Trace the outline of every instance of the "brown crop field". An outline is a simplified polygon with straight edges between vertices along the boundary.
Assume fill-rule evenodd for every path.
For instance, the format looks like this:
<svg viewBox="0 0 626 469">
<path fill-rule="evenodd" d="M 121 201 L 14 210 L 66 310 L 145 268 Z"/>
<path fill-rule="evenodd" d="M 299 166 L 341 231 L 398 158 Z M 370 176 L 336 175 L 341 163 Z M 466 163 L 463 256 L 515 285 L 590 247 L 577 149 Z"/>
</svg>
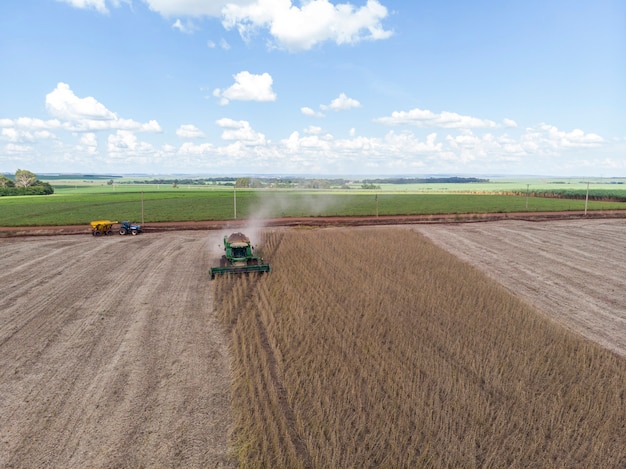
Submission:
<svg viewBox="0 0 626 469">
<path fill-rule="evenodd" d="M 151 233 L 135 237 L 48 236 L 0 239 L 3 268 L 0 272 L 0 467 L 535 467 L 625 467 L 626 461 L 626 362 L 623 353 L 626 276 L 625 220 L 513 222 L 366 228 L 278 229 L 264 232 L 263 256 L 272 263 L 273 273 L 263 276 L 223 277 L 210 283 L 206 270 L 216 262 L 217 236 L 201 231 Z M 457 257 L 429 241 L 424 234 L 457 253 Z"/>
<path fill-rule="evenodd" d="M 412 229 L 368 229 L 292 230 L 268 235 L 265 248 L 275 272 L 263 278 L 224 278 L 217 280 L 216 303 L 218 313 L 232 334 L 234 365 L 235 442 L 240 466 L 267 467 L 623 467 L 626 463 L 626 363 L 622 358 L 549 320 L 478 270 L 429 242 Z"/>
</svg>

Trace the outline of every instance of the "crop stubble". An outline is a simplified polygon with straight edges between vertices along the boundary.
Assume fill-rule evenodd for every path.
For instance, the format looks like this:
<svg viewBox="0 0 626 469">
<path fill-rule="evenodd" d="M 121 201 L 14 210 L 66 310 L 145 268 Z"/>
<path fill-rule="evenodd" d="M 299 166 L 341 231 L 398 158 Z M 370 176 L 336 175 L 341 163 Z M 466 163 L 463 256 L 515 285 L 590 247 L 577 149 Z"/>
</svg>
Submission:
<svg viewBox="0 0 626 469">
<path fill-rule="evenodd" d="M 205 272 L 209 257 L 205 236 L 184 232 L 158 236 L 119 237 L 51 237 L 0 241 L 4 269 L 0 273 L 0 453 L 0 467 L 222 467 L 228 463 L 228 430 L 230 422 L 230 375 L 226 341 L 212 311 L 212 296 Z"/>
</svg>

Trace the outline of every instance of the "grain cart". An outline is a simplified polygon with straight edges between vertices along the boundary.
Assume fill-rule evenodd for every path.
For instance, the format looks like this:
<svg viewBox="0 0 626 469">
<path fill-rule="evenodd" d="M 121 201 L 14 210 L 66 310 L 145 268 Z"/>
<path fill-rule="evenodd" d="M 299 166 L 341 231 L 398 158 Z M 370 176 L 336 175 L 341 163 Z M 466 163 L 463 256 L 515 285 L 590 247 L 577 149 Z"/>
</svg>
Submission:
<svg viewBox="0 0 626 469">
<path fill-rule="evenodd" d="M 92 221 L 90 223 L 92 230 L 92 235 L 94 236 L 109 235 L 113 234 L 112 225 L 118 223 L 117 221 L 105 220 L 98 220 Z"/>
<path fill-rule="evenodd" d="M 122 235 L 130 234 L 134 236 L 142 232 L 142 230 L 141 225 L 133 224 L 132 224 L 128 221 L 122 221 L 121 226 L 119 230 L 119 234 Z"/>
<path fill-rule="evenodd" d="M 247 236 L 240 232 L 236 232 L 227 237 L 224 237 L 224 245 L 225 253 L 221 258 L 219 267 L 213 267 L 210 271 L 211 279 L 214 279 L 216 275 L 233 273 L 237 274 L 255 272 L 271 272 L 271 268 L 269 264 L 265 263 L 262 258 L 254 255 L 250 240 Z"/>
</svg>

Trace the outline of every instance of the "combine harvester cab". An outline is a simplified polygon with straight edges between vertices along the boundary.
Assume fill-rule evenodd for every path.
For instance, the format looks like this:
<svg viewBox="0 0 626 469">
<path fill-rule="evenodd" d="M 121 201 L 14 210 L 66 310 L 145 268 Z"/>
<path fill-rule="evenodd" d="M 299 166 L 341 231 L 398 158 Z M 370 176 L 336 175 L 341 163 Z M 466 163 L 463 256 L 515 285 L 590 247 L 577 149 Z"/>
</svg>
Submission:
<svg viewBox="0 0 626 469">
<path fill-rule="evenodd" d="M 264 263 L 263 259 L 254 255 L 252 246 L 249 238 L 242 233 L 236 232 L 227 237 L 224 237 L 224 246 L 225 252 L 220 261 L 220 267 L 213 267 L 210 271 L 211 279 L 214 279 L 216 275 L 227 274 L 238 274 L 256 272 L 271 272 L 271 268 L 269 264 Z"/>
</svg>

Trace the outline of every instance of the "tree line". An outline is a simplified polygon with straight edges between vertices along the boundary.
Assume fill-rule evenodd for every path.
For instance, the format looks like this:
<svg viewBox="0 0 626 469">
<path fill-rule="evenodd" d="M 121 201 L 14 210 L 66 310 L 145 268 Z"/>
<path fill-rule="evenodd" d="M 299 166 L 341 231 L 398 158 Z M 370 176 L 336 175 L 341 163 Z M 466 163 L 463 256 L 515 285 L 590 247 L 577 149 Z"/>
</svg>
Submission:
<svg viewBox="0 0 626 469">
<path fill-rule="evenodd" d="M 12 178 L 0 173 L 0 196 L 33 195 L 48 195 L 54 193 L 54 189 L 49 183 L 39 180 L 35 174 L 28 170 L 18 169 Z"/>
</svg>

